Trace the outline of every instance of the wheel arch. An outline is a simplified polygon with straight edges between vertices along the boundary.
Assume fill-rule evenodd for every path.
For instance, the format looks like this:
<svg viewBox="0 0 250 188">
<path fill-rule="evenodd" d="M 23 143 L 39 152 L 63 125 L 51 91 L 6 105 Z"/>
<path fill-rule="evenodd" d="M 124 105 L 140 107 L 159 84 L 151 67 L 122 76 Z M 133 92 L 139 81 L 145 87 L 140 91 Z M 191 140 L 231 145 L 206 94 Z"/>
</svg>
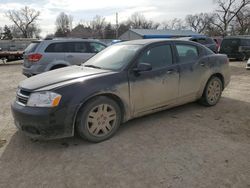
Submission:
<svg viewBox="0 0 250 188">
<path fill-rule="evenodd" d="M 46 71 L 52 70 L 53 67 L 58 66 L 66 66 L 64 67 L 71 65 L 67 62 L 63 61 L 56 61 L 49 63 L 46 68 Z"/>
<path fill-rule="evenodd" d="M 57 64 L 52 66 L 51 65 L 50 70 L 53 70 L 58 68 L 67 67 L 69 65 L 63 64 Z"/>
<path fill-rule="evenodd" d="M 85 104 L 91 100 L 97 97 L 101 97 L 102 96 L 107 97 L 115 101 L 119 106 L 121 110 L 121 122 L 124 122 L 126 115 L 126 111 L 125 106 L 121 98 L 115 94 L 113 93 L 96 93 L 98 94 L 94 94 L 85 99 L 78 107 L 76 111 L 74 117 L 73 126 L 73 130 L 75 133 L 75 129 L 77 121 L 78 116 Z"/>
<path fill-rule="evenodd" d="M 222 88 L 224 91 L 225 85 L 224 77 L 222 73 L 216 72 L 217 73 L 213 73 L 209 76 L 207 77 L 209 78 L 204 79 L 204 80 L 201 85 L 199 91 L 197 95 L 197 99 L 199 99 L 203 94 L 207 84 L 212 77 L 214 77 L 214 76 L 219 78 L 222 82 Z"/>
<path fill-rule="evenodd" d="M 225 85 L 224 76 L 220 73 L 215 73 L 211 75 L 207 81 L 207 82 L 213 77 L 217 77 L 221 80 L 222 84 L 222 88 L 224 91 Z"/>
</svg>

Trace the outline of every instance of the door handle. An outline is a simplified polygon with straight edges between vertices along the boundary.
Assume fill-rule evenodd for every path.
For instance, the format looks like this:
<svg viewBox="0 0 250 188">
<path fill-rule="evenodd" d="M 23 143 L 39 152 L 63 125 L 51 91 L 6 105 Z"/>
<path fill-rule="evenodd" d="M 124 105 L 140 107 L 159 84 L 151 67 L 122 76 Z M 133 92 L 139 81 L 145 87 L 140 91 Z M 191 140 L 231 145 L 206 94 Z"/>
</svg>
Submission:
<svg viewBox="0 0 250 188">
<path fill-rule="evenodd" d="M 67 58 L 73 58 L 73 55 L 68 55 Z"/>
</svg>

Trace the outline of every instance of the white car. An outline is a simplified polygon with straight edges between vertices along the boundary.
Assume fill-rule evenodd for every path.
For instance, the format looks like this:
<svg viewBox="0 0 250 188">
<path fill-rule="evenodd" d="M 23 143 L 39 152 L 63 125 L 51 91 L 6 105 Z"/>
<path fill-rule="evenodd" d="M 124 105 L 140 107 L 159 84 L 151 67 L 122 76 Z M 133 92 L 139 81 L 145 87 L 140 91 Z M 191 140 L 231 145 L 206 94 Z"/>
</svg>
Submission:
<svg viewBox="0 0 250 188">
<path fill-rule="evenodd" d="M 246 69 L 249 70 L 250 70 L 250 57 L 247 62 Z"/>
</svg>

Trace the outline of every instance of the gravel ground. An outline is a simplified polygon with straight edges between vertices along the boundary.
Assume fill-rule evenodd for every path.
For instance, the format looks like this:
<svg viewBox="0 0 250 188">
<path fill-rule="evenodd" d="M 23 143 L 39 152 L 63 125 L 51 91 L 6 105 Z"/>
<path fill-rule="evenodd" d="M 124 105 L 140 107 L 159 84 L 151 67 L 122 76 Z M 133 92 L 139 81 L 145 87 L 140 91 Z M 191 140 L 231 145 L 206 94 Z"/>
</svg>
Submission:
<svg viewBox="0 0 250 188">
<path fill-rule="evenodd" d="M 49 141 L 33 141 L 16 131 L 10 111 L 10 104 L 15 96 L 15 91 L 19 82 L 25 78 L 21 73 L 21 65 L 17 63 L 12 63 L 8 65 L 0 65 L 0 106 L 0 187 L 54 187 L 105 187 L 109 188 L 130 187 L 195 188 L 250 188 L 250 71 L 244 70 L 245 62 L 231 62 L 232 76 L 230 85 L 224 92 L 220 102 L 216 107 L 207 108 L 194 103 L 189 104 L 141 118 L 133 120 L 123 125 L 117 134 L 110 140 L 97 144 L 88 143 L 78 138 L 72 138 Z"/>
</svg>

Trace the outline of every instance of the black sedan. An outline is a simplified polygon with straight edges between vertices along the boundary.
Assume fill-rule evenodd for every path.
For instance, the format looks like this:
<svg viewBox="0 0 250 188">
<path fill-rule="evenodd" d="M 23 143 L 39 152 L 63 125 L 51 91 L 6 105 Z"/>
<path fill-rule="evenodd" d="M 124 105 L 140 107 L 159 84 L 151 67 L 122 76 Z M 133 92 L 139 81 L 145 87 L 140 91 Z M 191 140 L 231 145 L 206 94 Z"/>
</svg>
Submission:
<svg viewBox="0 0 250 188">
<path fill-rule="evenodd" d="M 81 137 L 93 142 L 99 142 L 110 138 L 118 129 L 120 124 L 134 118 L 194 101 L 198 101 L 207 106 L 214 106 L 219 100 L 223 90 L 228 84 L 230 79 L 228 59 L 225 55 L 215 54 L 205 47 L 194 42 L 177 40 L 164 40 L 155 39 L 151 40 L 138 40 L 120 43 L 111 46 L 101 52 L 89 60 L 81 66 L 73 66 L 52 71 L 27 79 L 20 83 L 16 98 L 12 105 L 12 110 L 16 126 L 25 133 L 32 137 L 49 139 L 73 136 L 77 131 Z"/>
</svg>

